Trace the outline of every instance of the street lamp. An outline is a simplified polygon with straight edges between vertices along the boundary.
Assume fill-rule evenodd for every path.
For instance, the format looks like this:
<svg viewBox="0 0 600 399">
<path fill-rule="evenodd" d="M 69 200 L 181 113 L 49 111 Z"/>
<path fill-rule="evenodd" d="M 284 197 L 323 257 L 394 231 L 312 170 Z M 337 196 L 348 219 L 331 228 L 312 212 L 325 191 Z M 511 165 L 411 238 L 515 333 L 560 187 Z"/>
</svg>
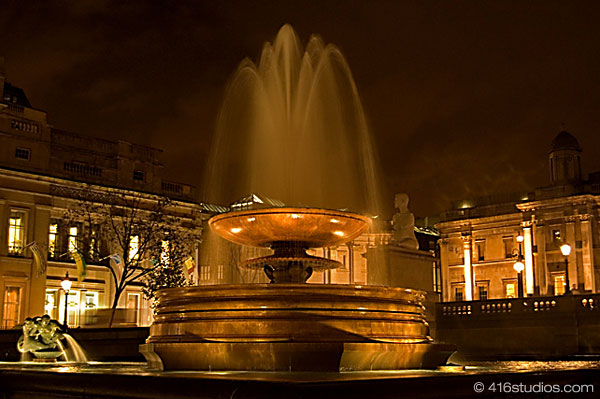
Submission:
<svg viewBox="0 0 600 399">
<path fill-rule="evenodd" d="M 565 284 L 566 282 L 565 294 L 570 294 L 571 292 L 569 276 L 568 257 L 569 256 L 571 251 L 571 247 L 570 245 L 565 243 L 560 248 L 560 249 L 562 253 L 565 258 Z"/>
<path fill-rule="evenodd" d="M 523 283 L 523 277 L 522 273 L 525 267 L 523 262 L 524 258 L 522 252 L 522 243 L 524 240 L 524 236 L 519 234 L 516 239 L 519 244 L 518 249 L 518 254 L 516 257 L 516 261 L 513 266 L 514 270 L 517 271 L 518 283 L 517 294 L 518 298 L 522 298 L 524 294 Z"/>
<path fill-rule="evenodd" d="M 71 288 L 73 282 L 69 279 L 69 275 L 67 271 L 66 274 L 64 278 L 61 282 L 61 286 L 63 289 L 65 293 L 65 299 L 64 320 L 64 325 L 65 329 L 67 328 L 68 310 L 68 300 L 69 292 Z"/>
<path fill-rule="evenodd" d="M 513 267 L 516 272 L 517 270 L 518 276 L 518 298 L 522 298 L 523 296 L 523 282 L 522 273 L 525 267 L 522 261 L 519 259 L 518 261 L 514 263 Z"/>
</svg>

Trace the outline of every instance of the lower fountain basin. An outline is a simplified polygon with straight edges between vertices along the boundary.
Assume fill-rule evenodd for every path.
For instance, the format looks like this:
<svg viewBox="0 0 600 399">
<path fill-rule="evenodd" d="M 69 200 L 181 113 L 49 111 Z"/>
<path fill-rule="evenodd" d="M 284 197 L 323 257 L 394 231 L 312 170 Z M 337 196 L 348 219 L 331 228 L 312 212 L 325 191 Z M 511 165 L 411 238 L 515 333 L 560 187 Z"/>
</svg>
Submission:
<svg viewBox="0 0 600 399">
<path fill-rule="evenodd" d="M 168 370 L 225 370 L 304 371 L 376 370 L 414 368 L 433 368 L 445 362 L 452 352 L 451 347 L 432 344 L 424 312 L 424 293 L 417 290 L 372 286 L 297 284 L 257 284 L 253 285 L 223 285 L 166 289 L 159 292 L 156 318 L 150 329 L 150 336 L 140 349 L 153 368 Z"/>
</svg>

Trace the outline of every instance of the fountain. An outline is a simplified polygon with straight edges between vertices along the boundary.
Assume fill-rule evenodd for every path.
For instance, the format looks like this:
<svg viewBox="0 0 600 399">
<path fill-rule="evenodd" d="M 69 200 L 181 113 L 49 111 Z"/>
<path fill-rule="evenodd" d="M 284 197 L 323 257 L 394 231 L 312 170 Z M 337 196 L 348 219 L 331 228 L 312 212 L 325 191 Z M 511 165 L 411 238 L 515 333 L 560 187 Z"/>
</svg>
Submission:
<svg viewBox="0 0 600 399">
<path fill-rule="evenodd" d="M 33 318 L 26 318 L 23 327 L 23 334 L 19 339 L 17 343 L 17 349 L 22 355 L 23 361 L 27 353 L 31 353 L 34 357 L 34 361 L 41 362 L 56 362 L 58 358 L 62 356 L 66 362 L 86 363 L 87 359 L 84 352 L 74 339 L 64 330 L 66 330 L 58 321 L 51 319 L 49 315 L 44 315 Z M 67 342 L 67 347 L 62 343 L 62 339 Z"/>
<path fill-rule="evenodd" d="M 432 343 L 424 313 L 424 293 L 416 290 L 376 286 L 305 284 L 312 272 L 338 268 L 339 262 L 307 254 L 306 250 L 343 244 L 356 238 L 371 226 L 371 218 L 346 209 L 355 209 L 371 213 L 377 212 L 378 202 L 374 156 L 362 107 L 349 68 L 338 49 L 313 36 L 304 52 L 292 27 L 283 26 L 273 44 L 265 44 L 258 67 L 250 61 L 243 61 L 229 87 L 219 121 L 208 186 L 212 191 L 205 196 L 213 201 L 231 195 L 231 189 L 263 193 L 293 206 L 235 211 L 211 217 L 209 227 L 222 238 L 241 245 L 271 248 L 273 255 L 244 260 L 242 267 L 263 270 L 272 284 L 221 285 L 167 289 L 158 294 L 155 319 L 146 343 L 140 349 L 152 368 L 166 370 L 328 371 L 391 370 L 414 368 L 433 368 L 445 363 L 452 351 L 452 347 Z"/>
<path fill-rule="evenodd" d="M 423 292 L 408 289 L 373 286 L 306 284 L 309 274 L 339 266 L 332 260 L 306 255 L 306 250 L 347 242 L 369 227 L 371 219 L 360 214 L 377 214 L 376 174 L 365 120 L 351 75 L 338 49 L 313 37 L 303 53 L 290 26 L 283 26 L 273 45 L 266 43 L 259 67 L 244 60 L 230 85 L 220 119 L 213 160 L 208 169 L 214 173 L 207 185 L 220 201 L 256 191 L 284 200 L 290 207 L 243 210 L 216 216 L 209 222 L 215 233 L 238 244 L 273 249 L 273 255 L 244 260 L 242 267 L 265 272 L 271 284 L 218 285 L 160 290 L 156 318 L 146 343 L 140 347 L 151 368 L 187 372 L 163 372 L 148 369 L 146 365 L 115 362 L 77 365 L 6 362 L 0 364 L 0 385 L 6 397 L 155 398 L 225 397 L 234 398 L 328 397 L 360 398 L 371 397 L 506 397 L 506 391 L 499 390 L 511 381 L 525 387 L 554 388 L 557 384 L 593 388 L 600 375 L 598 363 L 589 359 L 561 362 L 498 362 L 424 370 L 444 363 L 453 348 L 432 343 L 424 315 Z M 20 349 L 43 351 L 29 319 Z M 402 205 L 396 223 L 397 243 L 415 244 L 403 234 L 406 216 Z M 296 373 L 292 371 L 320 371 L 316 373 Z M 49 317 L 42 322 L 50 326 Z"/>
</svg>

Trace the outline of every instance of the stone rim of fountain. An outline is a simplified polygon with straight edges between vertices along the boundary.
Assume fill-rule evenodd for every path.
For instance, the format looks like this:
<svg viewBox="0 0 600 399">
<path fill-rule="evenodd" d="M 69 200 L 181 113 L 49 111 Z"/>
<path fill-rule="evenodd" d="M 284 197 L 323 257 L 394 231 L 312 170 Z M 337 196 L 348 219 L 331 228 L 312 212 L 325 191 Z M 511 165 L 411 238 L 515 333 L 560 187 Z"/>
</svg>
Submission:
<svg viewBox="0 0 600 399">
<path fill-rule="evenodd" d="M 307 254 L 306 250 L 313 248 L 328 247 L 343 244 L 357 238 L 371 226 L 371 218 L 351 212 L 318 208 L 277 207 L 229 212 L 214 216 L 208 222 L 212 230 L 224 239 L 238 244 L 256 247 L 269 247 L 275 252 L 271 255 L 247 260 L 242 263 L 242 267 L 262 269 L 272 283 L 305 283 L 313 272 L 337 268 L 343 266 L 337 261 Z"/>
</svg>

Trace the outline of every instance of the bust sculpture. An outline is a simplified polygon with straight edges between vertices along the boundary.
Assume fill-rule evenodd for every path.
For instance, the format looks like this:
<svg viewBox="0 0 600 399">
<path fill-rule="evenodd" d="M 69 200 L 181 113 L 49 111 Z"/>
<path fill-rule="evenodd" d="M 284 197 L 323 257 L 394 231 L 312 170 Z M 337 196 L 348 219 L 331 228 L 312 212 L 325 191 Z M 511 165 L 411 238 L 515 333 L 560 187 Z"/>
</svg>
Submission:
<svg viewBox="0 0 600 399">
<path fill-rule="evenodd" d="M 416 239 L 414 232 L 414 216 L 408 209 L 409 196 L 403 192 L 395 195 L 394 205 L 397 210 L 393 217 L 392 221 L 394 233 L 394 242 L 397 246 L 410 249 L 418 249 L 418 242 Z"/>
</svg>

